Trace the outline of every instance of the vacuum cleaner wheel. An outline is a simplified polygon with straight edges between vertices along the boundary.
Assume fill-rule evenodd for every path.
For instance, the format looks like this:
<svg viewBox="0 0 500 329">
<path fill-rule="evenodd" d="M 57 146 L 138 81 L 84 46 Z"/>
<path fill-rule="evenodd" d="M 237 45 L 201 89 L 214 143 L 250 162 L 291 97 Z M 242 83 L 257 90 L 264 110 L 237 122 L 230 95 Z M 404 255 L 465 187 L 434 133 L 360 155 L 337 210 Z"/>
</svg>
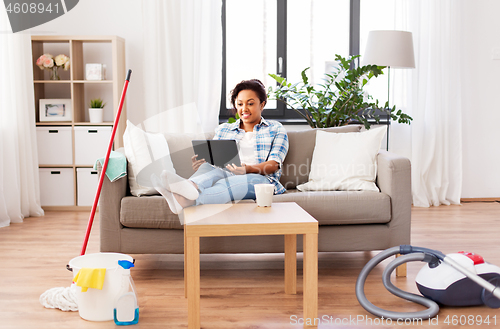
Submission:
<svg viewBox="0 0 500 329">
<path fill-rule="evenodd" d="M 487 291 L 484 288 L 482 291 L 481 297 L 485 305 L 486 305 L 491 308 L 500 308 L 500 299 L 496 298 L 492 293 Z M 500 275 L 494 277 L 487 282 L 489 282 L 499 289 L 500 289 Z"/>
</svg>

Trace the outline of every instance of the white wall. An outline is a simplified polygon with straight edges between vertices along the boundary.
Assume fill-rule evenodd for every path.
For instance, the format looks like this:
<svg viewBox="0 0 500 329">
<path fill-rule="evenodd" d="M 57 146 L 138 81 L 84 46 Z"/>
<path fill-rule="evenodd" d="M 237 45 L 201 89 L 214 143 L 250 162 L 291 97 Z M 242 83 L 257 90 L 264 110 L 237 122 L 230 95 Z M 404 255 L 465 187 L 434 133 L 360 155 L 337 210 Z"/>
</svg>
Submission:
<svg viewBox="0 0 500 329">
<path fill-rule="evenodd" d="M 145 119 L 143 113 L 144 104 L 143 93 L 143 59 L 144 55 L 142 51 L 143 46 L 142 41 L 143 34 L 141 1 L 133 0 L 81 0 L 71 11 L 56 19 L 31 29 L 31 35 L 116 35 L 125 39 L 126 57 L 126 68 L 133 71 L 126 97 L 127 103 L 127 118 L 134 123 L 140 123 Z M 154 69 L 154 65 L 150 65 L 147 69 Z"/>
<path fill-rule="evenodd" d="M 491 60 L 492 48 L 500 48 L 500 22 L 496 16 L 500 9 L 500 1 L 492 0 L 477 1 L 463 0 L 463 49 L 462 53 L 463 65 L 462 97 L 463 101 L 463 198 L 500 197 L 500 176 L 499 172 L 500 156 L 500 130 L 498 126 L 500 119 L 500 106 L 497 100 L 500 93 L 500 60 Z M 127 68 L 134 70 L 127 94 L 127 117 L 136 124 L 145 120 L 143 112 L 143 69 L 154 69 L 154 63 L 147 67 L 143 67 L 142 36 L 142 20 L 141 1 L 133 0 L 85 0 L 79 2 L 77 6 L 62 17 L 32 29 L 32 34 L 79 35 L 118 35 L 126 40 L 126 58 Z M 391 130 L 391 141 L 398 141 L 397 133 L 406 133 L 394 126 Z M 390 144 L 398 149 L 397 143 Z M 400 155 L 405 150 L 399 150 Z M 306 127 L 302 126 L 295 129 Z"/>
</svg>

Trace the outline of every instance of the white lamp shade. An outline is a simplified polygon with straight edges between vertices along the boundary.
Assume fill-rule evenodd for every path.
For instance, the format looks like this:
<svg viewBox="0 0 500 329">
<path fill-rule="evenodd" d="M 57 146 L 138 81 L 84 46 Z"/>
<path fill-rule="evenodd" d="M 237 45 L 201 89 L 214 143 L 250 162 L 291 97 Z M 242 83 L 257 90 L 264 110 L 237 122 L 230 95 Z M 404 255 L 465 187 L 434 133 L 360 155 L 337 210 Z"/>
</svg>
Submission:
<svg viewBox="0 0 500 329">
<path fill-rule="evenodd" d="M 415 66 L 412 33 L 406 31 L 383 30 L 379 31 L 369 31 L 368 39 L 364 56 L 361 58 L 363 65 L 369 65 L 388 66 L 392 68 L 414 68 Z"/>
</svg>

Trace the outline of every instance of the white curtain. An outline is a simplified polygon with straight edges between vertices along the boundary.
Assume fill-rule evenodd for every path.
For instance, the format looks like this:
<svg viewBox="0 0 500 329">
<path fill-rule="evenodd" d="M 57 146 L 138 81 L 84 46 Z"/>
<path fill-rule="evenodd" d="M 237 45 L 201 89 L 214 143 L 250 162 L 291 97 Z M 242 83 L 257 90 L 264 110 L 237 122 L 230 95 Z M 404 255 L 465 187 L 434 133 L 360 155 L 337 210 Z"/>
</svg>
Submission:
<svg viewBox="0 0 500 329">
<path fill-rule="evenodd" d="M 455 204 L 459 204 L 462 186 L 462 133 L 461 110 L 461 84 L 460 31 L 461 1 L 447 0 L 437 1 L 431 0 L 407 1 L 396 1 L 396 11 L 402 19 L 396 18 L 396 28 L 413 32 L 416 69 L 396 73 L 396 93 L 405 96 L 409 114 L 414 118 L 410 127 L 411 131 L 412 189 L 413 205 L 421 207 Z M 403 82 L 401 78 L 406 76 L 407 91 L 397 89 Z"/>
<path fill-rule="evenodd" d="M 44 213 L 40 205 L 40 199 L 35 120 L 33 77 L 33 66 L 31 54 L 31 40 L 30 35 L 22 32 L 12 34 L 6 12 L 1 5 L 0 14 L 0 135 L 0 227 L 8 226 L 9 224 L 22 222 L 23 218 L 31 216 L 42 216 Z"/>
<path fill-rule="evenodd" d="M 212 132 L 218 124 L 218 115 L 220 107 L 222 60 L 222 35 L 221 14 L 222 2 L 218 0 L 169 0 L 165 1 L 155 0 L 142 0 L 144 30 L 144 74 L 146 130 L 175 133 Z"/>
</svg>

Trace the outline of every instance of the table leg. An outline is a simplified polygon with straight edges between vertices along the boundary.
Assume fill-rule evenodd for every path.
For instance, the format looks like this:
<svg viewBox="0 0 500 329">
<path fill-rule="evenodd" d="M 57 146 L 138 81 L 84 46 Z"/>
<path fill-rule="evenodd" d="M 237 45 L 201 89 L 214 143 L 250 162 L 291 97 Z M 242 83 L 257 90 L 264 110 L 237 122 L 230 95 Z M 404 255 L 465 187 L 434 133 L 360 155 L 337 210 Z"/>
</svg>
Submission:
<svg viewBox="0 0 500 329">
<path fill-rule="evenodd" d="M 297 236 L 294 234 L 285 235 L 285 294 L 296 294 L 296 279 L 297 265 L 296 267 L 297 261 Z"/>
<path fill-rule="evenodd" d="M 318 233 L 312 234 L 303 234 L 303 241 L 304 257 L 303 264 L 303 300 L 304 326 L 317 326 L 316 320 L 318 311 L 318 237 Z"/>
<path fill-rule="evenodd" d="M 186 225 L 184 225 L 184 284 L 185 294 L 185 298 L 187 298 L 187 242 L 186 229 Z"/>
<path fill-rule="evenodd" d="M 188 329 L 200 329 L 200 260 L 199 237 L 187 237 L 187 278 L 187 287 L 188 309 Z"/>
<path fill-rule="evenodd" d="M 396 277 L 406 277 L 407 275 L 407 263 L 404 263 L 396 268 Z M 396 254 L 396 258 L 402 256 L 401 254 Z"/>
</svg>

